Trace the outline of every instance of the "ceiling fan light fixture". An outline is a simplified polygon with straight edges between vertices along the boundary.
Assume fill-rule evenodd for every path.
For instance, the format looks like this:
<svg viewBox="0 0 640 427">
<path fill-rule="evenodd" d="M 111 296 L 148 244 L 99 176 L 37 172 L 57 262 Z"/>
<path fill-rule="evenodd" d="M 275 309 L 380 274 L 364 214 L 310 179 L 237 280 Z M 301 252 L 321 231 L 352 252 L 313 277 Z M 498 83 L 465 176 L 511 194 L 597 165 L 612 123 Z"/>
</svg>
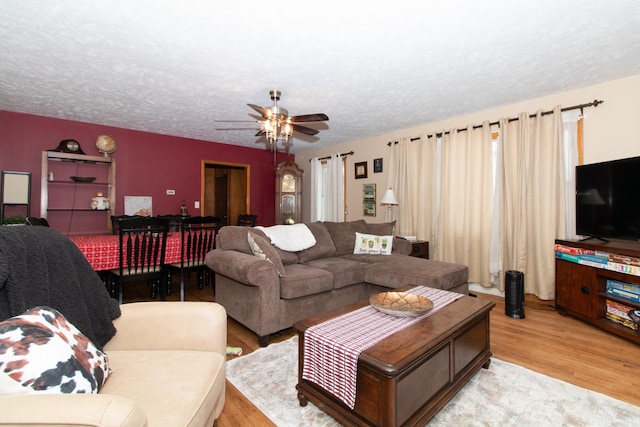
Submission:
<svg viewBox="0 0 640 427">
<path fill-rule="evenodd" d="M 285 138 L 292 136 L 293 132 L 293 127 L 290 123 L 286 122 L 282 127 L 282 135 L 286 137 Z"/>
<path fill-rule="evenodd" d="M 267 142 L 267 149 L 274 154 L 277 150 L 278 141 L 288 150 L 293 144 L 291 140 L 293 136 L 294 131 L 302 134 L 312 136 L 320 132 L 316 129 L 301 125 L 300 123 L 326 121 L 330 119 L 326 114 L 322 113 L 299 115 L 290 117 L 287 109 L 278 106 L 281 94 L 280 90 L 271 90 L 270 95 L 273 105 L 268 107 L 264 107 L 252 104 L 246 104 L 261 115 L 262 120 L 257 120 L 261 127 L 255 136 L 264 136 Z"/>
</svg>

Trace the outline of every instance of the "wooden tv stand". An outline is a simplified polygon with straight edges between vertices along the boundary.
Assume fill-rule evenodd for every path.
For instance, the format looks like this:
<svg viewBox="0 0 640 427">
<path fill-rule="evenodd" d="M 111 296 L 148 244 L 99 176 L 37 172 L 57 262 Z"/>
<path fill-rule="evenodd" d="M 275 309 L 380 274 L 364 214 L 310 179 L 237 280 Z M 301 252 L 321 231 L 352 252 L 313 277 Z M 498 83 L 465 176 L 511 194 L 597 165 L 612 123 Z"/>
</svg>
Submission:
<svg viewBox="0 0 640 427">
<path fill-rule="evenodd" d="M 640 286 L 640 275 L 611 270 L 610 263 L 608 267 L 595 263 L 587 265 L 568 260 L 560 259 L 556 254 L 556 307 L 560 313 L 569 315 L 590 323 L 605 330 L 640 344 L 640 332 L 610 320 L 606 316 L 606 300 L 620 303 L 632 308 L 640 309 L 640 302 L 634 302 L 607 294 L 606 289 L 607 280 L 611 279 L 617 281 Z M 585 241 L 563 240 L 556 240 L 556 244 L 578 249 L 586 249 L 615 255 L 619 258 L 626 257 L 640 259 L 640 242 L 615 240 L 604 242 L 595 239 Z M 634 259 L 628 266 L 633 267 Z"/>
</svg>

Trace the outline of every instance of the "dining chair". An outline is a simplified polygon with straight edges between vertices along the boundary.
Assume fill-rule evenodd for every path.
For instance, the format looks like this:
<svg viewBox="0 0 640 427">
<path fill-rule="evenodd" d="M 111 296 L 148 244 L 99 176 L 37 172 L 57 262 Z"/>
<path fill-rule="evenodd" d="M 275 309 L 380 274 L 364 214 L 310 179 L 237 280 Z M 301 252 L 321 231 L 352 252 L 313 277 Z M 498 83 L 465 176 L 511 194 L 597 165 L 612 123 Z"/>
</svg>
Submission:
<svg viewBox="0 0 640 427">
<path fill-rule="evenodd" d="M 124 283 L 139 280 L 148 280 L 151 287 L 151 295 L 154 299 L 159 292 L 162 300 L 165 300 L 165 293 L 163 287 L 165 276 L 165 255 L 169 221 L 165 219 L 150 217 L 119 219 L 118 224 L 119 246 L 119 268 L 107 271 L 107 276 L 112 286 L 112 295 L 115 293 L 113 287 L 117 282 L 118 290 L 118 299 L 121 305 L 123 301 Z"/>
<path fill-rule="evenodd" d="M 25 225 L 40 226 L 50 227 L 48 222 L 47 219 L 27 216 L 25 219 Z"/>
<path fill-rule="evenodd" d="M 184 217 L 180 215 L 172 214 L 166 214 L 164 215 L 159 215 L 156 217 L 169 220 L 169 231 L 172 232 L 176 231 L 180 231 L 180 224 L 182 220 Z"/>
<path fill-rule="evenodd" d="M 236 225 L 241 226 L 246 226 L 253 227 L 255 224 L 257 217 L 257 215 L 253 214 L 239 214 L 238 217 Z"/>
<path fill-rule="evenodd" d="M 194 270 L 197 274 L 198 289 L 203 289 L 205 285 L 211 281 L 214 287 L 214 274 L 204 263 L 207 253 L 215 248 L 215 241 L 218 231 L 223 223 L 223 219 L 213 216 L 200 216 L 196 217 L 184 217 L 180 223 L 181 241 L 181 259 L 180 263 L 168 264 L 167 287 L 167 293 L 170 294 L 171 282 L 171 271 L 180 270 L 180 300 L 184 302 L 185 284 L 185 273 L 189 273 Z"/>
<path fill-rule="evenodd" d="M 146 218 L 145 216 L 139 215 L 117 215 L 119 216 L 112 215 L 111 217 L 112 229 L 112 233 L 113 235 L 117 235 L 119 230 L 120 224 L 119 226 L 120 221 L 138 218 Z"/>
</svg>

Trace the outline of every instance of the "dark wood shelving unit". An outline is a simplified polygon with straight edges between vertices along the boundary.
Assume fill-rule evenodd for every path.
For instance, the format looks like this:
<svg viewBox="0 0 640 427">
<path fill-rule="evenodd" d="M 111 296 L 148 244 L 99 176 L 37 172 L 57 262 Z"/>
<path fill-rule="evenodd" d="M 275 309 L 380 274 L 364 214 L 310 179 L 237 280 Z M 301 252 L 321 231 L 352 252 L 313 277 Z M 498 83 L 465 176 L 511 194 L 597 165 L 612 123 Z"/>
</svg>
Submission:
<svg viewBox="0 0 640 427">
<path fill-rule="evenodd" d="M 578 263 L 562 259 L 556 258 L 556 307 L 561 313 L 573 316 L 614 334 L 618 335 L 640 344 L 640 332 L 606 318 L 606 300 L 614 301 L 634 309 L 640 309 L 640 304 L 621 298 L 606 293 L 607 280 L 611 279 L 640 287 L 640 275 L 630 274 L 618 271 Z M 640 259 L 640 242 L 613 240 L 606 242 L 592 240 L 586 241 L 556 240 L 556 244 L 577 248 L 586 249 L 620 256 Z"/>
</svg>

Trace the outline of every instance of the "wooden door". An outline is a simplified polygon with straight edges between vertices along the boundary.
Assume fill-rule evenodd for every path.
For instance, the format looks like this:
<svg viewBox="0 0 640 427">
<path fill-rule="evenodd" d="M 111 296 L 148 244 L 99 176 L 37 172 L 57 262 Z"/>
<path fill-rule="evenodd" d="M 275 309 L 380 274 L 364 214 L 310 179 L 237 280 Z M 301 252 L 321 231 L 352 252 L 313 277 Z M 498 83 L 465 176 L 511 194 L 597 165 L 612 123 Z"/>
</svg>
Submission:
<svg viewBox="0 0 640 427">
<path fill-rule="evenodd" d="M 203 169 L 202 173 L 203 179 L 203 192 L 202 196 L 203 206 L 202 214 L 216 216 L 224 219 L 227 225 L 235 225 L 238 215 L 242 213 L 250 213 L 249 188 L 249 165 L 213 162 L 209 161 L 203 161 Z"/>
</svg>

